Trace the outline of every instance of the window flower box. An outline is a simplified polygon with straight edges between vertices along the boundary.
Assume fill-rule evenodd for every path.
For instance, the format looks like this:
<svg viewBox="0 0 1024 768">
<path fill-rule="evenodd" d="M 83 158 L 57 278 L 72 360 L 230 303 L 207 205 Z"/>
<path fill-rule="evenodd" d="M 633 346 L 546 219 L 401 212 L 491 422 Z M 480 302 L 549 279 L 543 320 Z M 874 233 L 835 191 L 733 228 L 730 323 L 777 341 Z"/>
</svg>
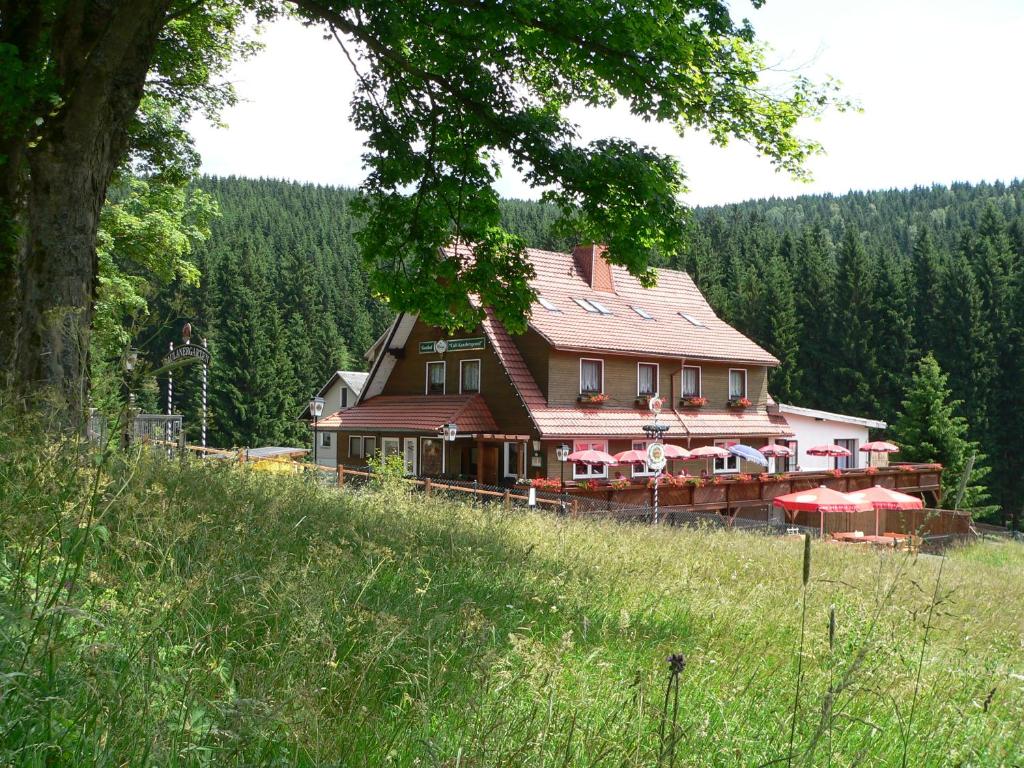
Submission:
<svg viewBox="0 0 1024 768">
<path fill-rule="evenodd" d="M 610 481 L 609 485 L 612 489 L 619 490 L 624 490 L 630 488 L 632 484 L 630 480 L 625 478 L 621 478 Z"/>
<path fill-rule="evenodd" d="M 577 402 L 587 405 L 602 405 L 607 402 L 609 398 L 607 394 L 603 393 L 585 393 L 578 396 Z"/>
<path fill-rule="evenodd" d="M 698 408 L 706 405 L 708 401 L 706 397 L 700 396 L 683 396 L 680 401 L 682 407 Z"/>
<path fill-rule="evenodd" d="M 745 397 L 740 397 L 738 398 L 730 398 L 726 404 L 729 408 L 740 409 L 745 409 L 752 406 L 752 401 Z"/>
<path fill-rule="evenodd" d="M 554 490 L 556 491 L 561 489 L 561 481 L 557 479 L 541 478 L 535 478 L 529 481 L 530 486 L 542 490 Z"/>
<path fill-rule="evenodd" d="M 576 487 L 583 490 L 592 491 L 598 490 L 599 484 L 597 480 L 592 479 L 590 480 L 582 480 L 576 482 Z"/>
</svg>

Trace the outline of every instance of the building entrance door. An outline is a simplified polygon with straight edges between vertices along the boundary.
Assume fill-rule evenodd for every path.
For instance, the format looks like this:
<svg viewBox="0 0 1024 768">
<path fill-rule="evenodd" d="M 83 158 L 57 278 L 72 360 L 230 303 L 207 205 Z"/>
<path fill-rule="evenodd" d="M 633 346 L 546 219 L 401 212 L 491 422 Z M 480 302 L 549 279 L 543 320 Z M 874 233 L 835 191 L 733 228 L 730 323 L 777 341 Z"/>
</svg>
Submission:
<svg viewBox="0 0 1024 768">
<path fill-rule="evenodd" d="M 480 455 L 477 460 L 481 462 L 480 469 L 481 482 L 486 485 L 498 485 L 499 445 L 484 443 L 481 447 Z"/>
</svg>

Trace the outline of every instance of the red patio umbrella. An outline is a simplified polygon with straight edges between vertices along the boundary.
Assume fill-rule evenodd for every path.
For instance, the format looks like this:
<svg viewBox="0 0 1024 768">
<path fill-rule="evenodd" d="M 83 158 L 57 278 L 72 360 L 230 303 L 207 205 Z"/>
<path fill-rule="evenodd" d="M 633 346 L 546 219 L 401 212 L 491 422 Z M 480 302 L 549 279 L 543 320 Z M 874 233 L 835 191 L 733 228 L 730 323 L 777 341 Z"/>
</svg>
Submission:
<svg viewBox="0 0 1024 768">
<path fill-rule="evenodd" d="M 773 505 L 780 507 L 789 512 L 803 511 L 818 512 L 821 517 L 820 529 L 823 537 L 824 531 L 824 513 L 850 513 L 862 511 L 869 511 L 873 508 L 871 503 L 866 500 L 854 498 L 850 495 L 831 489 L 825 486 L 779 496 L 773 499 Z"/>
<path fill-rule="evenodd" d="M 570 453 L 566 461 L 579 464 L 592 465 L 617 465 L 619 461 L 613 456 L 605 452 L 591 449 Z"/>
<path fill-rule="evenodd" d="M 847 457 L 851 456 L 851 452 L 847 449 L 841 446 L 834 444 L 825 444 L 810 447 L 806 451 L 807 455 L 833 457 Z"/>
<path fill-rule="evenodd" d="M 792 450 L 787 446 L 773 443 L 758 449 L 763 456 L 770 458 L 785 458 L 792 455 Z M 778 467 L 777 466 L 773 468 L 778 472 Z"/>
<path fill-rule="evenodd" d="M 693 454 L 688 450 L 680 446 L 669 444 L 665 444 L 665 457 L 671 459 L 689 459 Z"/>
<path fill-rule="evenodd" d="M 877 485 L 867 489 L 848 493 L 851 498 L 868 500 L 876 510 L 876 535 L 879 535 L 879 511 L 883 509 L 890 510 L 904 510 L 923 509 L 923 499 Z"/>
<path fill-rule="evenodd" d="M 646 463 L 647 457 L 647 451 L 635 449 L 621 452 L 614 455 L 614 459 L 620 464 L 627 464 Z"/>
<path fill-rule="evenodd" d="M 720 447 L 712 445 L 701 446 L 690 451 L 690 458 L 706 458 L 708 461 L 708 473 L 711 474 L 711 461 L 714 459 L 727 459 L 732 457 L 732 453 Z"/>
<path fill-rule="evenodd" d="M 870 454 L 883 453 L 895 453 L 901 449 L 896 444 L 884 441 L 874 441 L 863 444 L 858 451 Z"/>
</svg>

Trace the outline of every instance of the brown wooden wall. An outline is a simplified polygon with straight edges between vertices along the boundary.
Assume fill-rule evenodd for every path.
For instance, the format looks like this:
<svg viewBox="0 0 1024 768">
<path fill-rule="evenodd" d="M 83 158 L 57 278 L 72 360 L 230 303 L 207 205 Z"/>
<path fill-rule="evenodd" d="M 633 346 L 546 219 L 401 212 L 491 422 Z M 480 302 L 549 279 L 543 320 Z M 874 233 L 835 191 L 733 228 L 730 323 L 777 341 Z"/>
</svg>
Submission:
<svg viewBox="0 0 1024 768">
<path fill-rule="evenodd" d="M 680 360 L 564 352 L 551 349 L 549 358 L 548 399 L 551 405 L 563 405 L 575 403 L 579 394 L 579 374 L 581 357 L 604 360 L 604 391 L 609 397 L 607 407 L 631 407 L 637 398 L 637 366 L 640 361 L 659 364 L 659 392 L 666 400 L 672 392 L 678 401 L 681 383 L 680 369 L 682 365 Z M 686 362 L 701 367 L 702 394 L 709 399 L 708 408 L 723 408 L 728 398 L 728 372 L 730 368 L 745 368 L 747 372 L 747 386 L 748 396 L 756 406 L 767 405 L 767 368 L 763 366 L 748 366 L 736 364 Z"/>
<path fill-rule="evenodd" d="M 488 345 L 482 350 L 448 352 L 443 355 L 421 354 L 418 350 L 420 341 L 435 341 L 442 338 L 465 338 L 486 337 L 482 328 L 449 336 L 441 330 L 417 321 L 405 346 L 405 356 L 397 361 L 383 390 L 383 395 L 424 395 L 426 391 L 426 365 L 428 361 L 446 360 L 446 394 L 459 395 L 459 360 L 481 359 L 481 393 L 496 421 L 502 434 L 532 434 L 534 430 L 528 414 L 492 348 Z"/>
</svg>

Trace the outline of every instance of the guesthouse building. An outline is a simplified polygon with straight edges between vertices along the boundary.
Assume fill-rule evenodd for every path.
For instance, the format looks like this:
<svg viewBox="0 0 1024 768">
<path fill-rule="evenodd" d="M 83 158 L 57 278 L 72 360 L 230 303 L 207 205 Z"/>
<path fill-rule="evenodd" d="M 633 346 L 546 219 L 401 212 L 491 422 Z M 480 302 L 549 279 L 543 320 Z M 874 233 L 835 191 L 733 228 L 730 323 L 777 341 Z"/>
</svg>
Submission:
<svg viewBox="0 0 1024 768">
<path fill-rule="evenodd" d="M 608 263 L 601 246 L 585 245 L 566 253 L 530 249 L 526 252 L 536 274 L 531 284 L 537 295 L 525 334 L 513 336 L 489 310 L 477 328 L 453 335 L 421 321 L 415 314 L 400 313 L 374 347 L 374 358 L 364 386 L 352 408 L 335 410 L 325 421 L 337 435 L 337 462 L 355 468 L 379 453 L 401 456 L 410 475 L 476 480 L 485 485 L 505 485 L 536 478 L 563 479 L 567 482 L 648 476 L 642 465 L 605 467 L 564 464 L 557 459 L 559 445 L 574 451 L 591 448 L 613 453 L 647 446 L 644 426 L 653 422 L 647 399 L 659 393 L 665 403 L 658 420 L 669 428 L 664 441 L 688 448 L 741 442 L 755 446 L 793 438 L 793 431 L 768 394 L 768 374 L 779 360 L 718 317 L 685 272 L 660 268 L 656 287 L 646 288 L 624 268 Z M 673 471 L 724 476 L 760 470 L 734 458 L 675 462 Z M 454 440 L 441 436 L 444 425 L 455 425 Z"/>
</svg>

